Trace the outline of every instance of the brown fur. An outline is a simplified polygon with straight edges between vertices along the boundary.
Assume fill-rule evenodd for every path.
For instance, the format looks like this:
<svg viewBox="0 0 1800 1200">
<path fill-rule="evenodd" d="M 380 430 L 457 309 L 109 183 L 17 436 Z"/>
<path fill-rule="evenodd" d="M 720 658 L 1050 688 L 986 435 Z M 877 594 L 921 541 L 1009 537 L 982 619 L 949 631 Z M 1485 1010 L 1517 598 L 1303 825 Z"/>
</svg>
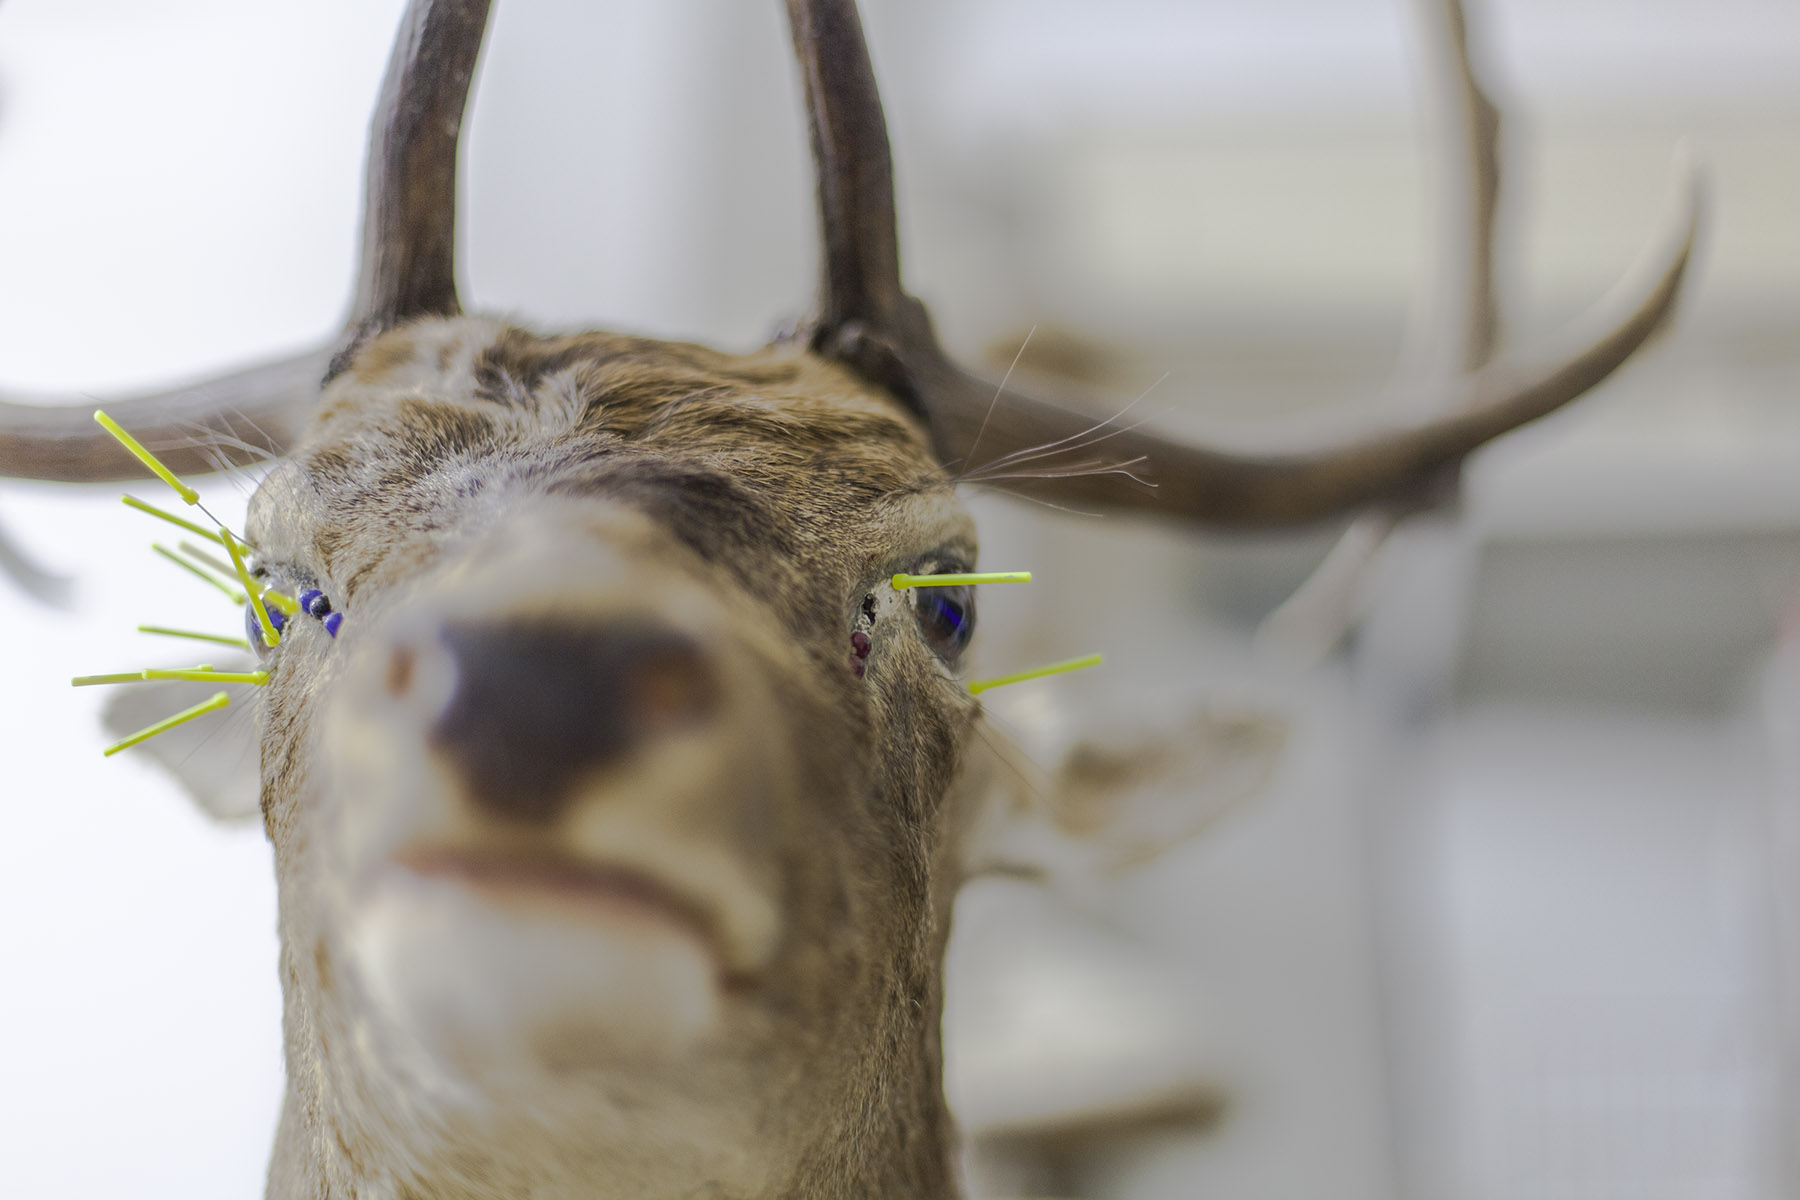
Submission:
<svg viewBox="0 0 1800 1200">
<path fill-rule="evenodd" d="M 921 639 L 905 595 L 886 589 L 887 574 L 973 560 L 972 536 L 913 417 L 842 370 L 803 353 L 778 348 L 742 357 L 603 333 L 551 338 L 473 318 L 422 322 L 372 340 L 326 391 L 306 440 L 254 498 L 249 531 L 264 570 L 286 587 L 320 586 L 348 616 L 336 643 L 302 619 L 274 656 L 263 721 L 263 810 L 280 877 L 289 1090 L 270 1179 L 272 1196 L 596 1196 L 615 1195 L 938 1196 L 953 1194 L 954 1133 L 940 1089 L 941 963 L 955 878 L 955 832 L 967 823 L 949 798 L 978 707 Z M 477 1115 L 439 1104 L 389 1030 L 375 1021 L 345 946 L 343 884 L 359 854 L 355 824 L 397 800 L 381 793 L 335 794 L 333 711 L 380 711 L 373 684 L 387 638 L 491 556 L 495 539 L 537 523 L 569 529 L 569 556 L 615 548 L 636 558 L 653 605 L 707 604 L 768 695 L 750 743 L 780 747 L 787 781 L 748 826 L 729 795 L 704 801 L 706 818 L 737 830 L 733 850 L 775 882 L 782 933 L 771 965 L 736 998 L 729 1039 L 708 1062 L 594 1072 L 500 1099 Z M 868 605 L 876 642 L 862 678 L 847 667 L 848 635 Z M 489 604 L 596 605 L 577 572 L 550 594 Z M 724 1166 L 682 1175 L 690 1135 Z"/>
</svg>

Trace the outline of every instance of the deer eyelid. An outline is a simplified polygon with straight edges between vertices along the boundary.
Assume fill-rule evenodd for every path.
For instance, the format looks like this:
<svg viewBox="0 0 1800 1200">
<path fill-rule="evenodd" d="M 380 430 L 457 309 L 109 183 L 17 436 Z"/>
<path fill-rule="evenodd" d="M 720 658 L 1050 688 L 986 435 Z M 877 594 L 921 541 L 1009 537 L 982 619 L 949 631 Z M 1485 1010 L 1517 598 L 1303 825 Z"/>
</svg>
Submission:
<svg viewBox="0 0 1800 1200">
<path fill-rule="evenodd" d="M 960 541 L 943 543 L 923 553 L 913 555 L 899 571 L 891 570 L 884 573 L 884 579 L 900 574 L 922 577 L 939 574 L 965 573 L 972 570 L 973 555 L 965 544 Z"/>
</svg>

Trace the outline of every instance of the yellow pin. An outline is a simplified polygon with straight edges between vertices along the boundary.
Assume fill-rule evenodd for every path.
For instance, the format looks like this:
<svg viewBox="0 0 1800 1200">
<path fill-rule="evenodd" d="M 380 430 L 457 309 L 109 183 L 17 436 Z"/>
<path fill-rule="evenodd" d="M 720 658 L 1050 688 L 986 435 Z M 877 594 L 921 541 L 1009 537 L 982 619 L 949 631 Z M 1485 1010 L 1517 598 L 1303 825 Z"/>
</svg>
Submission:
<svg viewBox="0 0 1800 1200">
<path fill-rule="evenodd" d="M 252 684 L 258 686 L 266 685 L 269 678 L 267 671 L 239 672 L 229 672 L 219 671 L 205 665 L 189 669 L 147 669 L 140 674 L 147 681 L 168 680 Z"/>
<path fill-rule="evenodd" d="M 241 638 L 159 626 L 142 624 L 137 626 L 137 630 L 142 633 L 188 639 L 219 644 L 248 651 L 252 649 L 249 643 Z"/>
<path fill-rule="evenodd" d="M 143 682 L 144 678 L 142 671 L 126 672 L 72 677 L 71 685 L 76 687 L 112 684 Z"/>
<path fill-rule="evenodd" d="M 1004 583 L 1030 582 L 1032 577 L 1029 571 L 1007 572 L 913 575 L 898 573 L 892 576 L 890 581 L 893 588 L 901 590 L 909 588 Z"/>
<path fill-rule="evenodd" d="M 969 689 L 972 694 L 978 694 L 993 688 L 1099 665 L 1103 662 L 1103 654 L 1093 654 L 1087 656 L 1063 661 L 1021 672 L 969 683 Z"/>
<path fill-rule="evenodd" d="M 91 686 L 101 684 L 144 682 L 148 681 L 150 677 L 145 670 L 127 672 L 74 677 L 71 682 L 73 686 Z M 210 672 L 214 670 L 212 664 L 200 664 L 187 670 Z"/>
<path fill-rule="evenodd" d="M 121 498 L 124 504 L 137 510 L 169 522 L 197 535 L 204 537 L 222 545 L 222 540 L 216 532 L 206 527 L 168 512 L 126 493 Z"/>
<path fill-rule="evenodd" d="M 280 610 L 285 617 L 292 617 L 300 612 L 300 607 L 297 599 L 272 588 L 266 588 L 261 593 L 261 597 L 266 606 Z"/>
<path fill-rule="evenodd" d="M 243 605 L 248 597 L 242 592 L 215 578 L 196 565 L 160 543 L 152 543 L 152 549 L 170 561 L 199 578 L 220 591 L 236 605 Z"/>
<path fill-rule="evenodd" d="M 155 679 L 168 677 L 168 671 L 154 671 L 148 669 L 137 671 L 73 677 L 71 681 L 72 686 L 91 686 L 103 684 L 111 684 L 145 682 Z M 208 678 L 224 674 L 216 671 L 212 664 L 202 664 L 189 668 L 174 669 L 186 675 L 203 674 Z M 228 680 L 240 682 L 255 682 L 251 680 Z"/>
<path fill-rule="evenodd" d="M 179 494 L 188 505 L 198 505 L 199 498 L 197 491 L 186 484 L 102 410 L 95 410 L 94 419 L 128 451 Z"/>
<path fill-rule="evenodd" d="M 225 708 L 230 704 L 230 696 L 222 691 L 215 694 L 206 701 L 184 710 L 135 733 L 107 748 L 103 752 L 104 756 L 109 756 L 206 714 Z"/>
<path fill-rule="evenodd" d="M 270 618 L 264 602 L 251 579 L 236 540 L 227 530 L 221 529 L 220 533 L 231 558 L 237 577 L 248 596 L 256 619 L 262 631 L 265 644 L 272 647 L 279 643 L 280 636 Z"/>
</svg>

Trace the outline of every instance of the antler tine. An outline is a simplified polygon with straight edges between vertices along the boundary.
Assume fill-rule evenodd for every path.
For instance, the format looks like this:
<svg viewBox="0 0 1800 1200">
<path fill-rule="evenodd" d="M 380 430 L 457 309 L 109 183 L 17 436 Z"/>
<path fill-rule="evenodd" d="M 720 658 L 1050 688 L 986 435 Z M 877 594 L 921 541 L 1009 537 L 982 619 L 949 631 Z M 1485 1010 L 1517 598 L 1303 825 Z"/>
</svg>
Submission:
<svg viewBox="0 0 1800 1200">
<path fill-rule="evenodd" d="M 413 0 L 402 19 L 372 122 L 365 181 L 366 191 L 360 269 L 340 361 L 366 336 L 410 318 L 425 315 L 453 315 L 461 311 L 455 283 L 455 244 L 457 164 L 461 125 L 487 21 L 491 0 Z"/>
<path fill-rule="evenodd" d="M 1445 45 L 1448 74 L 1445 90 L 1453 109 L 1446 132 L 1448 168 L 1464 172 L 1458 178 L 1463 226 L 1447 241 L 1455 257 L 1445 266 L 1458 276 L 1444 288 L 1445 300 L 1460 301 L 1459 327 L 1445 330 L 1456 351 L 1454 369 L 1462 371 L 1478 370 L 1494 356 L 1500 325 L 1495 268 L 1496 229 L 1502 169 L 1500 153 L 1503 115 L 1481 83 L 1471 48 L 1466 10 L 1461 0 L 1425 0 L 1426 24 L 1434 24 L 1433 11 L 1441 15 L 1441 27 L 1432 31 Z"/>
<path fill-rule="evenodd" d="M 802 75 L 816 175 L 823 242 L 822 281 L 816 317 L 820 330 L 836 331 L 852 321 L 881 326 L 892 322 L 910 301 L 901 287 L 890 150 L 883 111 L 855 0 L 786 0 L 791 32 Z"/>
<path fill-rule="evenodd" d="M 1531 367 L 1497 362 L 1440 387 L 1445 394 L 1432 415 L 1389 430 L 1282 453 L 1247 454 L 1185 444 L 1125 428 L 1105 441 L 1108 457 L 1155 481 L 1153 491 L 1116 472 L 1000 481 L 1008 490 L 1055 501 L 1137 510 L 1196 522 L 1235 527 L 1269 527 L 1310 523 L 1350 509 L 1405 495 L 1493 438 L 1555 410 L 1602 381 L 1631 356 L 1670 316 L 1690 259 L 1701 215 L 1699 174 L 1687 168 L 1673 237 L 1647 258 L 1644 278 L 1635 270 L 1577 326 L 1569 349 Z M 941 360 L 918 373 L 920 390 L 931 412 L 939 452 L 950 462 L 967 453 L 995 396 L 994 388 Z M 997 458 L 1010 450 L 1048 444 L 1093 428 L 1090 419 L 1008 389 L 994 405 L 981 444 L 995 448 Z M 969 463 L 964 472 L 979 472 L 983 464 Z"/>
<path fill-rule="evenodd" d="M 891 158 L 883 111 L 855 0 L 786 0 L 792 38 L 802 77 L 816 177 L 822 240 L 821 285 L 811 328 L 800 335 L 820 354 L 842 362 L 885 388 L 936 427 L 921 380 L 948 367 L 923 305 L 905 292 L 901 280 Z"/>
<path fill-rule="evenodd" d="M 455 176 L 459 131 L 491 0 L 413 0 L 404 14 L 375 114 L 366 177 L 366 207 L 360 270 L 345 333 L 335 347 L 317 348 L 187 386 L 108 401 L 108 408 L 144 442 L 158 449 L 171 468 L 186 473 L 209 473 L 218 467 L 206 454 L 206 432 L 228 433 L 279 454 L 291 444 L 328 371 L 336 373 L 362 338 L 413 316 L 460 312 L 454 281 Z M 91 418 L 93 400 L 22 403 L 0 399 L 0 476 L 79 482 L 134 477 L 139 468 Z"/>
<path fill-rule="evenodd" d="M 1501 138 L 1504 116 L 1484 87 L 1475 66 L 1466 10 L 1461 0 L 1417 0 L 1430 63 L 1447 112 L 1441 122 L 1443 187 L 1439 221 L 1445 235 L 1429 309 L 1442 318 L 1416 317 L 1409 341 L 1428 378 L 1448 378 L 1483 367 L 1494 355 L 1501 323 L 1495 268 L 1497 218 L 1502 180 Z M 1257 638 L 1297 660 L 1315 662 L 1324 657 L 1356 623 L 1372 570 L 1406 511 L 1390 504 L 1357 517 L 1313 573 L 1263 621 Z M 1460 491 L 1460 469 L 1443 479 L 1438 500 Z"/>
</svg>

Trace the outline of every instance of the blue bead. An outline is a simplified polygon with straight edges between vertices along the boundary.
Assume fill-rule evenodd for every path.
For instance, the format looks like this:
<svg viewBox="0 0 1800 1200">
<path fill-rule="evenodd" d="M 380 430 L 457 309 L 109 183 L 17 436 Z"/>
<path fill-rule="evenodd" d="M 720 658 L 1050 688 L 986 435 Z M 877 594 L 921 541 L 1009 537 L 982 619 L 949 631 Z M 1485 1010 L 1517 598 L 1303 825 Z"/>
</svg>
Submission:
<svg viewBox="0 0 1800 1200">
<path fill-rule="evenodd" d="M 343 614 L 339 612 L 331 612 L 323 618 L 324 627 L 329 635 L 335 639 L 343 622 Z"/>
<path fill-rule="evenodd" d="M 265 608 L 271 624 L 278 634 L 285 627 L 286 617 L 280 609 L 273 606 L 265 604 Z"/>
</svg>

